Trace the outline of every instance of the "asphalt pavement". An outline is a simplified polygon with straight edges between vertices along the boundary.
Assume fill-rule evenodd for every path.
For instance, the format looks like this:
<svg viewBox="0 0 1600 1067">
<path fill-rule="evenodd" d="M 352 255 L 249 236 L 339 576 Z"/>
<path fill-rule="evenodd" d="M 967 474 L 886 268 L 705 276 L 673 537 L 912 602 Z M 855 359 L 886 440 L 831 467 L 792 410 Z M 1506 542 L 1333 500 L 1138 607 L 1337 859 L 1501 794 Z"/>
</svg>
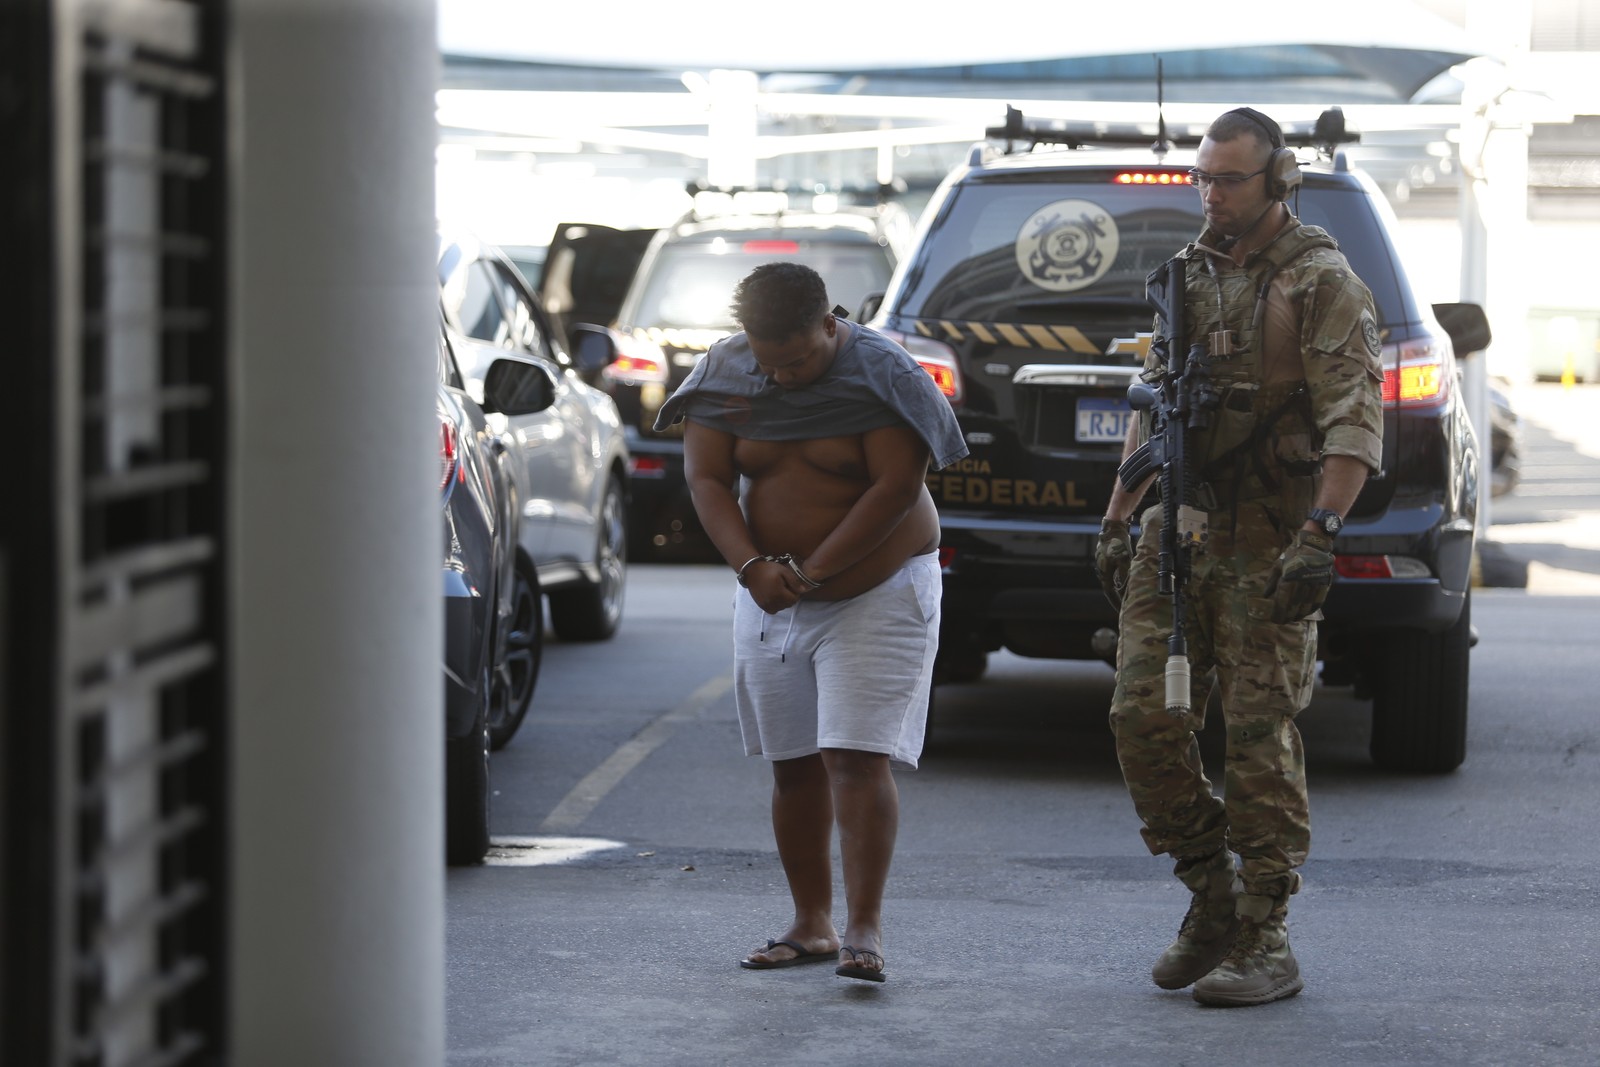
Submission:
<svg viewBox="0 0 1600 1067">
<path fill-rule="evenodd" d="M 494 759 L 496 853 L 488 866 L 449 871 L 447 896 L 449 1060 L 453 1067 L 501 1065 L 811 1063 L 886 1064 L 1593 1064 L 1600 1061 L 1600 1019 L 1593 1005 L 1600 883 L 1591 847 L 1600 818 L 1600 728 L 1595 724 L 1591 644 L 1600 616 L 1600 537 L 1587 538 L 1600 512 L 1600 392 L 1532 390 L 1523 486 L 1496 501 L 1492 538 L 1529 576 L 1522 586 L 1476 589 L 1472 719 L 1467 764 L 1450 776 L 1414 777 L 1378 772 L 1367 758 L 1368 706 L 1343 689 L 1321 689 L 1302 717 L 1312 794 L 1314 848 L 1291 912 L 1291 937 L 1307 983 L 1300 997 L 1254 1009 L 1210 1009 L 1149 983 L 1148 967 L 1176 930 L 1187 894 L 1140 842 L 1105 724 L 1112 674 L 1106 665 L 994 657 L 982 682 L 942 688 L 921 769 L 899 775 L 903 823 L 885 911 L 888 981 L 879 987 L 837 978 L 828 965 L 751 973 L 734 962 L 785 927 L 787 898 L 767 824 L 768 770 L 741 754 L 728 686 L 731 583 L 724 567 L 632 567 L 623 631 L 604 645 L 549 645 L 535 706 L 517 739 Z M 1201 739 L 1208 766 L 1219 767 L 1221 736 L 1214 722 Z"/>
</svg>

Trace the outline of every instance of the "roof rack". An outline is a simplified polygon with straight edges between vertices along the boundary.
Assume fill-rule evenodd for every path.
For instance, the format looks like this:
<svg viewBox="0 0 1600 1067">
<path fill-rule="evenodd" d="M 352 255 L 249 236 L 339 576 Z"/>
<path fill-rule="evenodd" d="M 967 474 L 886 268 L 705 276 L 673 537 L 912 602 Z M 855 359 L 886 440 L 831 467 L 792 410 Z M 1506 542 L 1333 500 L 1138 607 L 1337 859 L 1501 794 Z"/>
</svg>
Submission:
<svg viewBox="0 0 1600 1067">
<path fill-rule="evenodd" d="M 1007 105 L 1005 125 L 986 128 L 985 135 L 990 140 L 1005 141 L 1005 154 L 1029 150 L 1040 145 L 1054 145 L 1074 149 L 1091 146 L 1149 147 L 1159 158 L 1172 146 L 1189 147 L 1198 145 L 1208 124 L 1181 124 L 1171 128 L 1158 116 L 1158 123 L 1149 123 L 1026 119 L 1018 108 Z M 1359 131 L 1348 130 L 1341 107 L 1332 107 L 1323 111 L 1313 123 L 1285 123 L 1281 125 L 1285 144 L 1294 147 L 1311 147 L 1330 157 L 1338 145 L 1359 142 Z"/>
<path fill-rule="evenodd" d="M 691 178 L 684 185 L 691 198 L 703 193 L 748 194 L 786 194 L 797 199 L 819 195 L 832 195 L 838 197 L 840 204 L 863 206 L 887 203 L 908 190 L 905 180 L 897 176 L 888 182 L 831 184 L 799 181 L 793 182 L 781 179 L 749 186 L 712 186 L 702 178 Z"/>
</svg>

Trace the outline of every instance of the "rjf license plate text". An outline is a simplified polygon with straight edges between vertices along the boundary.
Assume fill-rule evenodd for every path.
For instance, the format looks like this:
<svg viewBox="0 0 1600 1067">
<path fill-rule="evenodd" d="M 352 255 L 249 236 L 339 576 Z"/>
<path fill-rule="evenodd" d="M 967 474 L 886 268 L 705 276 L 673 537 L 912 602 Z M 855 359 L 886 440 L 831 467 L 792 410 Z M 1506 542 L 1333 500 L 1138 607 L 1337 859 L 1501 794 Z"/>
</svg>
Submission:
<svg viewBox="0 0 1600 1067">
<path fill-rule="evenodd" d="M 1126 437 L 1132 414 L 1125 400 L 1118 398 L 1096 397 L 1078 397 L 1076 407 L 1075 440 L 1079 443 L 1121 443 Z"/>
</svg>

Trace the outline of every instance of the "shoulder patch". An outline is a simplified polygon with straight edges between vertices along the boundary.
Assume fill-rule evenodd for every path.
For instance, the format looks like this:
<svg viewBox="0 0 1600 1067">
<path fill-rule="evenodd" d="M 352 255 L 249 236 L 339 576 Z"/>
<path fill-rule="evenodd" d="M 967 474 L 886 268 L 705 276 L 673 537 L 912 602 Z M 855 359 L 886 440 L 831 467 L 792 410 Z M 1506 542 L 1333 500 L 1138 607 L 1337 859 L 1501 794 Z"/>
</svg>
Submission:
<svg viewBox="0 0 1600 1067">
<path fill-rule="evenodd" d="M 1381 338 L 1377 327 L 1371 315 L 1363 313 L 1361 317 L 1361 327 L 1363 339 L 1370 354 L 1374 357 L 1379 357 L 1381 349 Z"/>
</svg>

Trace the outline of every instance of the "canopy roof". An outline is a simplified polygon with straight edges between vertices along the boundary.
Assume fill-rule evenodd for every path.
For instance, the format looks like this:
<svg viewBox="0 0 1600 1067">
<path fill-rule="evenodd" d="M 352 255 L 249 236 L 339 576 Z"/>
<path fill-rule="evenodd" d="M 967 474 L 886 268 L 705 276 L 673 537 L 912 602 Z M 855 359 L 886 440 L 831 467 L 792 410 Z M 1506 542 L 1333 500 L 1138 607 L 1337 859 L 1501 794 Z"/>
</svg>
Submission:
<svg viewBox="0 0 1600 1067">
<path fill-rule="evenodd" d="M 1099 95 L 1094 87 L 1139 84 L 1139 96 L 1153 96 L 1156 55 L 1175 98 L 1192 97 L 1201 85 L 1209 97 L 1297 98 L 1309 89 L 1322 100 L 1343 89 L 1346 98 L 1407 103 L 1451 66 L 1493 51 L 1458 27 L 1406 0 L 1342 0 L 1336 5 L 1292 5 L 1248 21 L 1235 9 L 1197 5 L 1190 0 L 1146 0 L 1079 11 L 1059 0 L 987 0 L 969 9 L 973 23 L 965 26 L 952 10 L 911 12 L 900 0 L 854 0 L 839 23 L 827 26 L 811 9 L 714 0 L 668 5 L 655 0 L 617 0 L 588 4 L 529 4 L 515 0 L 440 0 L 440 43 L 448 61 L 459 70 L 463 61 L 494 60 L 535 67 L 677 75 L 720 68 L 750 70 L 782 83 L 894 96 L 899 85 L 926 96 L 931 83 L 949 95 L 1004 95 L 1051 86 L 1064 96 Z M 1217 85 L 1255 89 L 1218 93 Z M 792 75 L 816 75 L 797 84 Z"/>
</svg>

